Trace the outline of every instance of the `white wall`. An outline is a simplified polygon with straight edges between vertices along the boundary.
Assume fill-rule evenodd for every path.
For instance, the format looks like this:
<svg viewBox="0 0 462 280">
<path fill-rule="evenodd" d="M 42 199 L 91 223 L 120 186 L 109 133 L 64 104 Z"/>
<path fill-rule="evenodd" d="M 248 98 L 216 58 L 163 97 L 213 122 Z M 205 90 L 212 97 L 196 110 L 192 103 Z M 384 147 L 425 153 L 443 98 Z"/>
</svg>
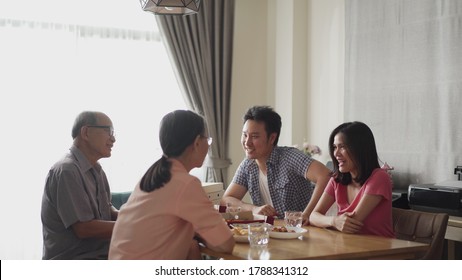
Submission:
<svg viewBox="0 0 462 280">
<path fill-rule="evenodd" d="M 308 66 L 309 64 L 308 83 L 310 101 L 308 104 L 308 120 L 309 142 L 320 146 L 324 154 L 319 158 L 324 163 L 330 159 L 328 152 L 328 138 L 332 130 L 344 121 L 344 65 L 345 41 L 344 37 L 345 29 L 345 21 L 344 17 L 345 9 L 345 0 L 311 0 L 309 3 L 309 44 L 308 49 L 309 57 Z"/>
<path fill-rule="evenodd" d="M 236 4 L 231 111 L 230 134 L 230 157 L 233 163 L 228 173 L 229 183 L 244 155 L 240 143 L 242 124 L 242 116 L 248 107 L 255 105 L 272 105 L 284 120 L 279 145 L 301 144 L 305 140 L 322 148 L 323 155 L 316 158 L 323 162 L 328 161 L 327 142 L 330 131 L 343 121 L 344 53 L 344 0 L 287 0 L 283 1 L 269 0 L 236 0 Z"/>
<path fill-rule="evenodd" d="M 243 158 L 244 154 L 240 144 L 240 138 L 242 130 L 242 117 L 248 107 L 255 104 L 268 104 L 267 93 L 267 48 L 267 0 L 236 0 L 236 6 L 234 34 L 234 44 L 232 82 L 231 110 L 229 134 L 231 138 L 229 142 L 229 154 L 232 164 L 228 172 L 228 182 L 230 182 L 240 162 Z"/>
</svg>

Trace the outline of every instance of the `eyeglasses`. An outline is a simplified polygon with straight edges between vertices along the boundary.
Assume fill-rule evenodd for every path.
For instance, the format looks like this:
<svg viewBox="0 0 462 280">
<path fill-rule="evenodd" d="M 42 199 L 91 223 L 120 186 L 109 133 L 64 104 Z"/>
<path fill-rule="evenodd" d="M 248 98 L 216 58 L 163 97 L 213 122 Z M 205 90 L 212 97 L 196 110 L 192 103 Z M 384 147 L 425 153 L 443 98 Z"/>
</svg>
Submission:
<svg viewBox="0 0 462 280">
<path fill-rule="evenodd" d="M 210 146 L 212 144 L 213 140 L 213 138 L 211 137 L 209 137 L 201 135 L 202 138 L 206 138 L 207 140 L 208 145 Z"/>
<path fill-rule="evenodd" d="M 112 126 L 96 125 L 87 125 L 87 127 L 98 128 L 104 129 L 109 135 L 109 136 L 114 137 L 115 137 L 115 132 L 113 127 Z"/>
</svg>

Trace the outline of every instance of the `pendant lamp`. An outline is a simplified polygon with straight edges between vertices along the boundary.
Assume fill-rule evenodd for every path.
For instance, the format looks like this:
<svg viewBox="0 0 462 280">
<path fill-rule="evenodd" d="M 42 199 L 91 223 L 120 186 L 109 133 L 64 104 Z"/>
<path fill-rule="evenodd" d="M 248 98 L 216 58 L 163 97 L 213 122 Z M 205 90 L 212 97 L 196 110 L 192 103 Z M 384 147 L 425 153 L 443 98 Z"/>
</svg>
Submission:
<svg viewBox="0 0 462 280">
<path fill-rule="evenodd" d="M 141 5 L 143 10 L 146 11 L 151 12 L 155 14 L 162 15 L 187 15 L 194 14 L 198 12 L 201 0 L 140 0 Z"/>
</svg>

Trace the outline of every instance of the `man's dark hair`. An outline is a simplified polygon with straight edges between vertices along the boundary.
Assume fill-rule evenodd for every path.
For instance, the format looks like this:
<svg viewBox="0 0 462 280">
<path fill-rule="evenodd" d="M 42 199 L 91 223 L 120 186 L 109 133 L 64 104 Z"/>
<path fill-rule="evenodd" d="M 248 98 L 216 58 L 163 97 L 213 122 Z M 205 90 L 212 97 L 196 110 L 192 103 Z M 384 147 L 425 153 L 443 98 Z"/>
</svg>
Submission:
<svg viewBox="0 0 462 280">
<path fill-rule="evenodd" d="M 271 133 L 276 133 L 276 137 L 275 139 L 274 146 L 277 145 L 281 129 L 282 123 L 280 115 L 274 111 L 271 107 L 267 106 L 254 106 L 250 108 L 245 114 L 243 118 L 244 124 L 248 120 L 253 120 L 259 122 L 263 122 L 265 125 L 265 129 L 267 133 L 268 139 Z"/>
</svg>

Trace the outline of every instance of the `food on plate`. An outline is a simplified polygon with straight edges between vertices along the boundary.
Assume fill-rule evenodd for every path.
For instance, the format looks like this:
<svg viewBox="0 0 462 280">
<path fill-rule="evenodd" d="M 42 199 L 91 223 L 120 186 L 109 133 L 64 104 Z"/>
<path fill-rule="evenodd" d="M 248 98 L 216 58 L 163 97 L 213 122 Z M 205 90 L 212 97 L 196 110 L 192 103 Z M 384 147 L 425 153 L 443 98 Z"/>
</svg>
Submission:
<svg viewBox="0 0 462 280">
<path fill-rule="evenodd" d="M 244 235 L 248 235 L 248 229 L 237 227 L 235 227 L 231 229 L 232 233 L 235 235 L 241 236 Z"/>
<path fill-rule="evenodd" d="M 272 238 L 281 239 L 293 239 L 298 238 L 304 235 L 307 231 L 307 229 L 295 227 L 286 226 L 284 227 L 275 227 L 269 232 L 269 236 Z"/>
<path fill-rule="evenodd" d="M 282 227 L 273 227 L 272 231 L 275 232 L 288 232 L 293 233 L 296 231 L 292 230 L 288 230 L 285 226 L 280 226 Z"/>
</svg>

